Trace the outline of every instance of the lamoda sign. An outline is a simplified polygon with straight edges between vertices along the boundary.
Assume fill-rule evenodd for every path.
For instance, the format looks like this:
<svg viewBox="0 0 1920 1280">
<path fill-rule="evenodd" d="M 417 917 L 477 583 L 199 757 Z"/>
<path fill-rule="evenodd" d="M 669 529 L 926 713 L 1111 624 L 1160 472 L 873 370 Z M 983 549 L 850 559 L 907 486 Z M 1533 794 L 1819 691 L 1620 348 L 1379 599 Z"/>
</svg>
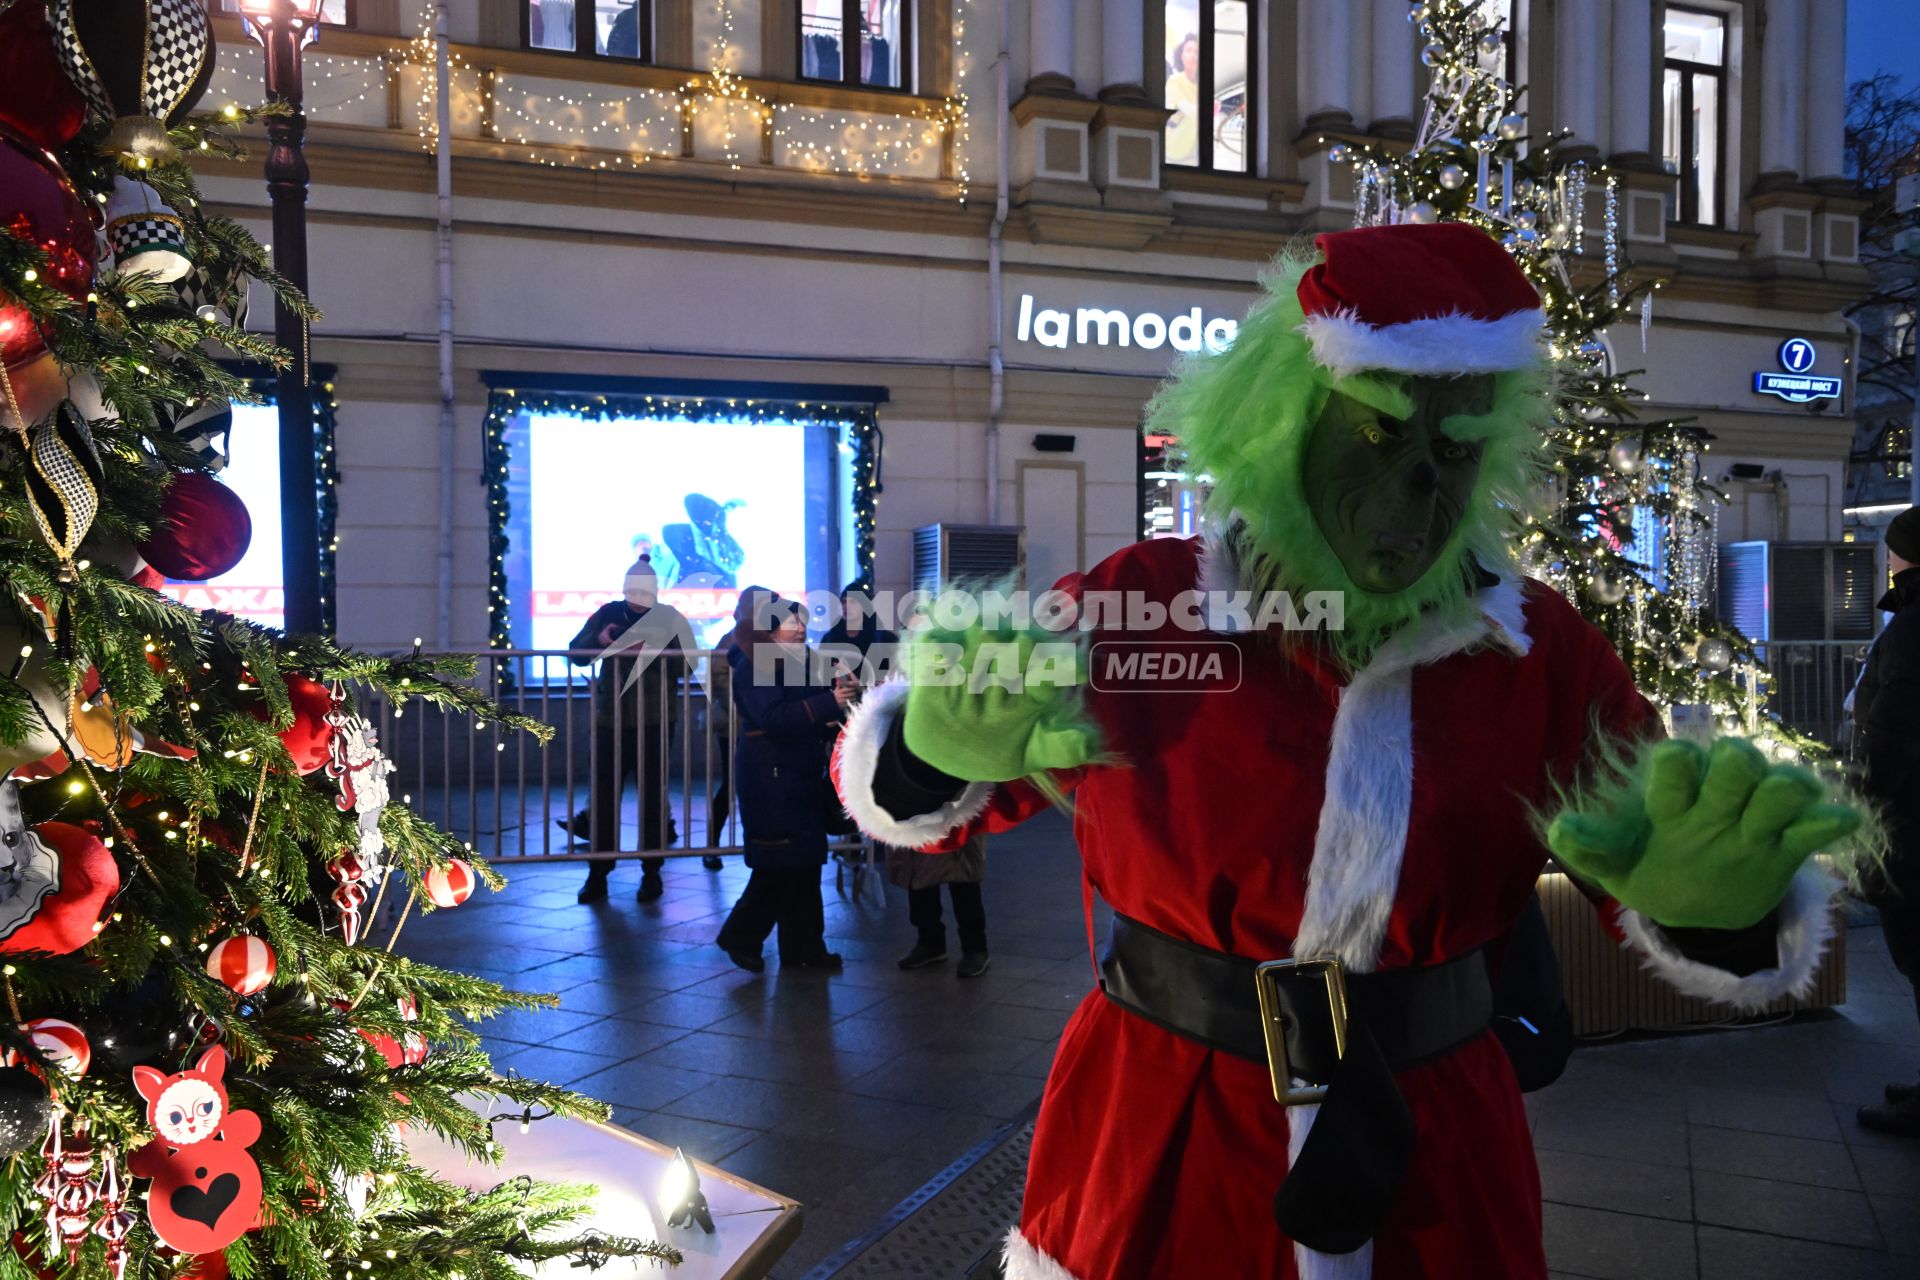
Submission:
<svg viewBox="0 0 1920 1280">
<path fill-rule="evenodd" d="M 1168 349 L 1179 353 L 1220 352 L 1230 346 L 1237 335 L 1238 320 L 1219 316 L 1205 317 L 1199 305 L 1169 316 L 1150 311 L 1132 312 L 1119 308 L 1077 307 L 1069 310 L 1037 306 L 1033 294 L 1021 294 L 1016 333 L 1016 340 L 1064 351 L 1074 346 L 1134 348 L 1149 351 Z"/>
</svg>

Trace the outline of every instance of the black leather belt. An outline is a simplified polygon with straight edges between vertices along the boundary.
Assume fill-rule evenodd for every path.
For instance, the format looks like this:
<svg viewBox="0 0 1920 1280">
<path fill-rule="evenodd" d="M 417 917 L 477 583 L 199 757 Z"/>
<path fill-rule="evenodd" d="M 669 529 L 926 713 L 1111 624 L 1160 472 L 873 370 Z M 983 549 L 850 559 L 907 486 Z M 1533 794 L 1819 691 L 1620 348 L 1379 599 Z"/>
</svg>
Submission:
<svg viewBox="0 0 1920 1280">
<path fill-rule="evenodd" d="M 1303 965 L 1291 974 L 1276 965 L 1257 978 L 1260 962 L 1183 941 L 1116 912 L 1102 966 L 1104 994 L 1130 1012 L 1212 1048 L 1266 1065 L 1270 1059 L 1257 986 L 1264 980 L 1279 1003 L 1289 1075 L 1317 1086 L 1330 1082 L 1338 1059 L 1326 983 L 1317 970 Z M 1483 953 L 1476 951 L 1440 965 L 1343 976 L 1348 1023 L 1365 1023 L 1391 1069 L 1397 1070 L 1445 1055 L 1478 1037 L 1490 1025 L 1493 1009 L 1492 986 Z"/>
<path fill-rule="evenodd" d="M 1485 1033 L 1493 1015 L 1493 994 L 1485 957 L 1479 950 L 1438 966 L 1349 975 L 1331 960 L 1256 961 L 1183 941 L 1117 913 L 1101 968 L 1103 993 L 1122 1008 L 1173 1033 L 1269 1067 L 1276 1098 L 1285 1103 L 1315 1102 L 1320 1110 L 1275 1199 L 1275 1218 L 1289 1237 L 1321 1252 L 1348 1254 L 1372 1238 L 1398 1195 L 1416 1137 L 1413 1118 L 1392 1072 L 1451 1053 Z"/>
</svg>

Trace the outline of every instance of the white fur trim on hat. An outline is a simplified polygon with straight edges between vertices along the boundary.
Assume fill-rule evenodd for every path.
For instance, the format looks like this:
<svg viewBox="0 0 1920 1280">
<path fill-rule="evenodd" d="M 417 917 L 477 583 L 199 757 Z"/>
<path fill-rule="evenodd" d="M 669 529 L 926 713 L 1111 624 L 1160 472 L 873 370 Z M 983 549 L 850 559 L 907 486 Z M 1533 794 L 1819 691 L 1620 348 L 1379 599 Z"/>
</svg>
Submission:
<svg viewBox="0 0 1920 1280">
<path fill-rule="evenodd" d="M 865 833 L 879 841 L 899 847 L 916 849 L 928 846 L 983 813 L 995 789 L 991 783 L 969 782 L 956 797 L 929 813 L 899 819 L 880 805 L 872 792 L 878 757 L 896 717 L 903 713 L 909 684 L 903 679 L 894 679 L 868 690 L 849 718 L 837 744 L 839 789 L 843 805 Z"/>
<path fill-rule="evenodd" d="M 1744 1012 L 1758 1010 L 1781 998 L 1802 996 L 1811 988 L 1818 966 L 1836 930 L 1831 905 L 1837 884 L 1827 872 L 1810 863 L 1797 874 L 1780 909 L 1780 922 L 1776 938 L 1779 966 L 1742 976 L 1685 957 L 1657 925 L 1635 911 L 1621 911 L 1620 921 L 1629 949 L 1639 954 L 1645 966 L 1683 994 L 1720 1003 Z"/>
<path fill-rule="evenodd" d="M 1528 367 L 1544 358 L 1545 313 L 1538 309 L 1515 311 L 1496 320 L 1483 320 L 1461 313 L 1382 326 L 1369 325 L 1351 309 L 1308 317 L 1302 327 L 1318 363 L 1340 377 L 1371 370 L 1443 376 L 1507 371 Z"/>
</svg>

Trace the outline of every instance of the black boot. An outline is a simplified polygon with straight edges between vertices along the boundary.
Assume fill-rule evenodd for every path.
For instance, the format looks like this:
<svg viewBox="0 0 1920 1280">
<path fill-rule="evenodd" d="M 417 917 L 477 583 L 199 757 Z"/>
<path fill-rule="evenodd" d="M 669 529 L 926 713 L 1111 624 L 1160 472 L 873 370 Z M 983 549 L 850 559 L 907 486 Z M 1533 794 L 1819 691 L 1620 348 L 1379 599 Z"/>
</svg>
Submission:
<svg viewBox="0 0 1920 1280">
<path fill-rule="evenodd" d="M 1857 1114 L 1857 1120 L 1865 1128 L 1902 1137 L 1920 1138 L 1920 1097 L 1909 1097 L 1901 1101 L 1862 1107 Z"/>
<path fill-rule="evenodd" d="M 610 873 L 603 864 L 593 864 L 586 881 L 577 893 L 577 901 L 582 904 L 598 903 L 606 900 L 608 896 L 608 885 Z"/>
<path fill-rule="evenodd" d="M 644 869 L 640 885 L 636 894 L 636 900 L 641 903 L 650 903 L 659 900 L 664 894 L 664 885 L 661 873 L 657 867 L 649 866 Z"/>
<path fill-rule="evenodd" d="M 707 855 L 702 858 L 703 867 L 710 871 L 721 871 L 724 866 L 723 859 L 717 855 Z"/>
<path fill-rule="evenodd" d="M 1892 1083 L 1885 1086 L 1884 1095 L 1886 1102 L 1895 1105 L 1920 1099 L 1920 1084 L 1912 1083 Z"/>
</svg>

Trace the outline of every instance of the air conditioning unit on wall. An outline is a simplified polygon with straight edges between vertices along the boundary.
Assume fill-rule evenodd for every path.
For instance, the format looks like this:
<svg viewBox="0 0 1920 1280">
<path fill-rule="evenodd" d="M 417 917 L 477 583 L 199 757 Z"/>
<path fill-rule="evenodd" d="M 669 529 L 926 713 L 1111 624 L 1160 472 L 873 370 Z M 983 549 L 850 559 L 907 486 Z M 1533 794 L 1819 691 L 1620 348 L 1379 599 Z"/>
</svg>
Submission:
<svg viewBox="0 0 1920 1280">
<path fill-rule="evenodd" d="M 1874 546 L 1863 543 L 1783 543 L 1755 541 L 1731 543 L 1720 550 L 1719 615 L 1755 641 L 1871 640 L 1875 630 L 1874 602 L 1877 596 Z"/>
<path fill-rule="evenodd" d="M 1010 582 L 1015 587 L 1024 587 L 1025 555 L 1023 526 L 1007 526 L 940 523 L 915 528 L 912 567 L 913 588 L 918 591 L 932 591 L 949 586 L 995 586 Z"/>
</svg>

